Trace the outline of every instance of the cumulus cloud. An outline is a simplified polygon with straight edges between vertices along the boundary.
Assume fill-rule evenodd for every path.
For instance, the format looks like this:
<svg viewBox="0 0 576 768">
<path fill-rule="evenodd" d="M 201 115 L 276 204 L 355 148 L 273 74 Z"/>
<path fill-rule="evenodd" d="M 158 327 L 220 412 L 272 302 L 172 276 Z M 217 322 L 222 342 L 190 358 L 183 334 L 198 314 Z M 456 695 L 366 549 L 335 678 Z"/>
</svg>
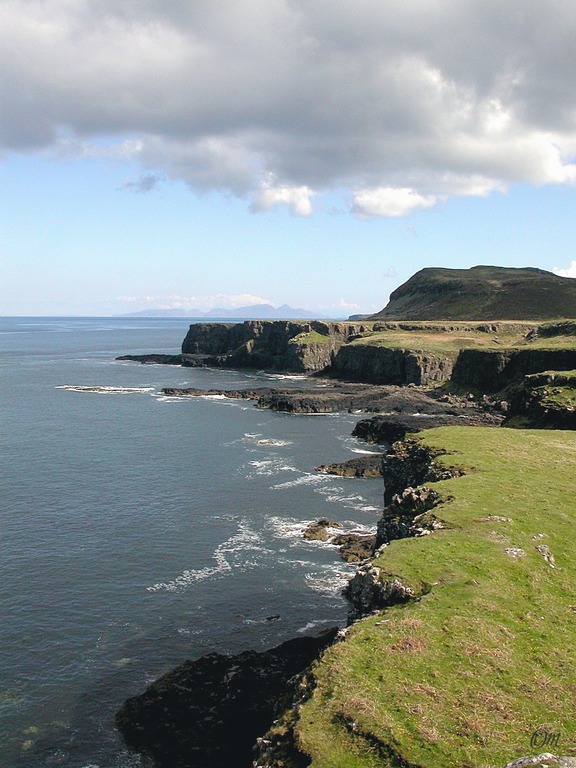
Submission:
<svg viewBox="0 0 576 768">
<path fill-rule="evenodd" d="M 555 0 L 508 0 L 502 3 L 468 0 L 423 3 L 419 0 L 228 0 L 218 3 L 196 0 L 169 3 L 161 0 L 0 0 L 0 151 L 52 150 L 60 156 L 109 156 L 140 161 L 143 171 L 184 181 L 195 191 L 218 190 L 248 199 L 255 213 L 285 204 L 295 216 L 310 215 L 313 196 L 338 189 L 351 192 L 353 212 L 361 216 L 404 216 L 452 196 L 486 195 L 515 183 L 573 185 L 576 181 L 576 131 L 574 46 L 576 17 L 572 4 Z"/>
<path fill-rule="evenodd" d="M 255 212 L 270 210 L 280 204 L 286 204 L 293 215 L 300 216 L 309 216 L 312 212 L 311 198 L 312 192 L 308 187 L 304 186 L 299 187 L 276 184 L 273 178 L 262 182 L 259 189 L 255 195 L 250 209 Z"/>
<path fill-rule="evenodd" d="M 558 275 L 563 277 L 576 278 L 576 260 L 572 260 L 570 266 L 564 269 L 557 267 L 553 267 L 553 272 Z"/>
<path fill-rule="evenodd" d="M 380 187 L 375 189 L 358 191 L 354 195 L 353 211 L 362 217 L 377 216 L 397 217 L 406 215 L 418 208 L 429 208 L 435 205 L 437 199 L 431 195 L 422 195 L 411 189 L 405 188 Z"/>
</svg>

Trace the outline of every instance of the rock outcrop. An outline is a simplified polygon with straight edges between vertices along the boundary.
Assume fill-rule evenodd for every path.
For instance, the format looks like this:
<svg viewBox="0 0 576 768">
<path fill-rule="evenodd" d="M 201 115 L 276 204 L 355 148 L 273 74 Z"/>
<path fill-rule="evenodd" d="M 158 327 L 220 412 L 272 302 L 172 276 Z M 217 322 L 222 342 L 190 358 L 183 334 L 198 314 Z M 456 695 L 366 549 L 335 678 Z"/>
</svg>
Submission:
<svg viewBox="0 0 576 768">
<path fill-rule="evenodd" d="M 496 392 L 515 382 L 519 384 L 526 375 L 548 371 L 576 370 L 576 346 L 572 348 L 556 349 L 525 349 L 487 350 L 467 349 L 460 352 L 453 369 L 452 380 L 455 384 L 489 393 Z"/>
<path fill-rule="evenodd" d="M 336 638 L 337 630 L 331 629 L 317 636 L 297 638 L 265 652 L 247 651 L 232 657 L 213 653 L 195 661 L 188 661 L 155 682 L 141 695 L 128 699 L 116 715 L 116 723 L 130 749 L 150 756 L 159 768 L 250 768 L 253 758 L 253 747 L 258 737 L 265 733 L 278 713 L 276 707 L 289 691 L 289 681 L 304 670 Z"/>
<path fill-rule="evenodd" d="M 345 590 L 345 595 L 350 602 L 352 607 L 351 618 L 354 620 L 370 614 L 377 610 L 408 601 L 416 596 L 415 590 L 396 576 L 384 573 L 381 569 L 371 564 L 367 564 L 358 568 L 355 575 L 350 581 Z"/>
<path fill-rule="evenodd" d="M 386 506 L 383 515 L 378 524 L 376 540 L 376 548 L 397 539 L 421 536 L 444 527 L 443 521 L 429 512 L 436 507 L 443 501 L 436 491 L 425 486 L 418 488 L 408 487 L 398 494 L 394 495 L 390 503 Z"/>
<path fill-rule="evenodd" d="M 341 345 L 371 329 L 371 325 L 359 323 L 344 323 L 317 321 L 302 322 L 290 321 L 246 321 L 238 324 L 206 323 L 192 324 L 182 344 L 182 363 L 186 366 L 205 366 L 235 368 L 251 368 L 303 373 L 323 370 L 330 365 L 334 356 Z"/>
<path fill-rule="evenodd" d="M 576 371 L 550 372 L 529 375 L 524 378 L 523 385 L 515 390 L 510 401 L 509 417 L 508 422 L 512 424 L 520 422 L 525 426 L 536 428 L 571 429 L 576 429 Z"/>
<path fill-rule="evenodd" d="M 329 371 L 330 375 L 345 380 L 383 384 L 405 385 L 409 384 L 424 385 L 449 380 L 453 364 L 451 359 L 418 352 L 407 349 L 389 348 L 367 344 L 355 343 L 340 347 L 333 359 Z"/>
<path fill-rule="evenodd" d="M 367 478 L 382 477 L 382 454 L 373 454 L 349 460 L 344 462 L 321 465 L 315 468 L 317 472 L 344 477 Z"/>
<path fill-rule="evenodd" d="M 461 470 L 455 466 L 446 467 L 435 462 L 435 458 L 442 453 L 433 451 L 416 439 L 407 439 L 393 444 L 383 460 L 384 494 L 384 501 L 386 507 L 393 501 L 394 497 L 402 493 L 409 488 L 414 488 L 428 482 L 434 482 L 461 475 Z"/>
</svg>

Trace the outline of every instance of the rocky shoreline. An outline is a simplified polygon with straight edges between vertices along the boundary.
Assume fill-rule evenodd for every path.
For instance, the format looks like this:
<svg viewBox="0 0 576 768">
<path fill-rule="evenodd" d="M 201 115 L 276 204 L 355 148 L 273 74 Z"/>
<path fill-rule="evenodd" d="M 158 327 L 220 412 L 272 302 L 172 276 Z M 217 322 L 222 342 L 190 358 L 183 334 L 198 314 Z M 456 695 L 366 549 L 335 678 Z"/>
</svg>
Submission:
<svg viewBox="0 0 576 768">
<path fill-rule="evenodd" d="M 295 722 L 300 706 L 314 690 L 313 665 L 327 647 L 345 638 L 346 630 L 334 628 L 318 635 L 293 639 L 265 652 L 248 651 L 234 656 L 210 654 L 195 661 L 188 661 L 150 685 L 144 693 L 127 700 L 116 715 L 116 724 L 129 748 L 152 758 L 157 768 L 249 768 L 303 768 L 308 764 L 306 756 L 300 752 L 290 723 Z M 359 562 L 359 567 L 344 593 L 350 604 L 349 624 L 384 607 L 416 599 L 426 591 L 426 585 L 416 588 L 395 577 L 389 578 L 370 562 L 379 549 L 394 539 L 426 535 L 442 526 L 442 520 L 430 511 L 440 505 L 442 499 L 428 487 L 418 489 L 412 487 L 460 474 L 458 467 L 445 468 L 435 464 L 435 454 L 414 439 L 396 442 L 388 452 L 378 457 L 380 472 L 386 485 L 386 505 L 375 536 L 340 533 L 341 524 L 322 519 L 308 526 L 304 534 L 306 539 L 326 541 L 352 553 L 348 560 Z"/>
<path fill-rule="evenodd" d="M 164 388 L 162 394 L 172 397 L 199 397 L 222 396 L 253 401 L 256 407 L 291 413 L 327 413 L 340 411 L 373 414 L 357 423 L 353 435 L 369 443 L 383 447 L 383 453 L 335 464 L 322 464 L 316 470 L 346 477 L 383 477 L 384 510 L 373 537 L 340 532 L 335 522 L 321 519 L 307 528 L 304 536 L 337 545 L 343 558 L 360 564 L 345 593 L 350 605 L 350 624 L 386 607 L 418 600 L 432 588 L 426 583 L 407 583 L 393 574 L 383 573 L 370 559 L 396 539 L 427 536 L 447 526 L 440 513 L 445 500 L 430 484 L 463 474 L 461 467 L 436 463 L 437 454 L 409 435 L 437 426 L 499 426 L 507 420 L 531 418 L 539 426 L 575 426 L 573 398 L 576 362 L 576 350 L 461 350 L 456 359 L 446 360 L 402 350 L 380 350 L 357 342 L 369 331 L 364 325 L 313 323 L 247 323 L 237 326 L 192 325 L 179 356 L 123 356 L 139 362 L 178 365 L 208 365 L 341 374 L 343 378 L 356 378 L 356 382 L 315 378 L 303 387 L 265 387 L 235 390 Z M 251 651 L 231 657 L 211 655 L 186 663 L 154 683 L 141 695 L 129 700 L 117 714 L 117 724 L 130 748 L 151 756 L 159 768 L 179 768 L 231 766 L 238 768 L 304 768 L 310 760 L 299 750 L 294 730 L 300 708 L 314 690 L 314 661 L 327 646 L 344 638 L 347 630 L 333 630 L 325 636 L 293 640 L 260 654 Z M 449 379 L 466 388 L 464 396 L 449 389 L 422 386 Z M 563 378 L 539 373 L 551 364 L 562 364 L 567 373 Z"/>
</svg>

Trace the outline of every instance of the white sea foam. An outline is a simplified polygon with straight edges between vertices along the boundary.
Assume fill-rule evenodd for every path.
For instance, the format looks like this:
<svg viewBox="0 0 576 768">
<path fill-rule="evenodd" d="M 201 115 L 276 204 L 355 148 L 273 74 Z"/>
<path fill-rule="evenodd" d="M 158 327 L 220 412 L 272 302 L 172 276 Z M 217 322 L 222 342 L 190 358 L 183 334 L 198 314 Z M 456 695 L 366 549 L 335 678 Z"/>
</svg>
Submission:
<svg viewBox="0 0 576 768">
<path fill-rule="evenodd" d="M 256 476 L 273 476 L 283 472 L 298 472 L 299 470 L 295 467 L 287 463 L 284 458 L 271 458 L 273 459 L 253 460 L 248 462 L 248 466 L 252 468 L 246 475 L 246 479 L 251 479 Z"/>
<path fill-rule="evenodd" d="M 267 519 L 266 525 L 267 529 L 271 530 L 273 537 L 281 539 L 301 539 L 306 526 L 312 522 L 312 520 L 304 521 L 299 521 L 293 518 L 286 518 L 274 516 Z"/>
<path fill-rule="evenodd" d="M 235 569 L 244 570 L 252 568 L 259 565 L 259 557 L 247 558 L 246 553 L 256 553 L 260 556 L 264 553 L 271 552 L 262 546 L 260 534 L 251 529 L 247 523 L 243 522 L 238 525 L 238 532 L 217 547 L 213 554 L 214 566 L 197 569 L 188 569 L 169 582 L 159 582 L 146 588 L 148 592 L 168 591 L 172 592 L 187 588 L 190 585 L 231 571 Z"/>
<path fill-rule="evenodd" d="M 353 574 L 353 567 L 348 571 L 329 569 L 320 572 L 310 573 L 305 576 L 306 585 L 314 591 L 340 598 L 342 590 L 345 588 Z"/>
<path fill-rule="evenodd" d="M 154 387 L 131 387 L 90 385 L 59 385 L 54 388 L 77 392 L 88 392 L 100 394 L 133 394 L 146 393 L 154 391 Z"/>
<path fill-rule="evenodd" d="M 319 494 L 326 498 L 328 502 L 337 504 L 345 508 L 366 512 L 380 511 L 380 508 L 368 503 L 363 496 L 356 494 L 347 494 L 343 487 L 335 486 L 325 486 L 323 487 L 315 488 L 314 492 Z"/>
<path fill-rule="evenodd" d="M 257 439 L 257 445 L 262 445 L 280 447 L 288 446 L 293 444 L 292 441 L 277 439 Z"/>
<path fill-rule="evenodd" d="M 281 483 L 271 486 L 273 490 L 289 488 L 304 485 L 318 485 L 326 482 L 326 476 L 319 474 L 309 474 L 307 473 L 294 480 Z"/>
<path fill-rule="evenodd" d="M 299 633 L 304 633 L 308 631 L 324 624 L 333 624 L 334 622 L 330 619 L 325 619 L 319 620 L 309 622 L 304 626 L 296 630 Z"/>
</svg>

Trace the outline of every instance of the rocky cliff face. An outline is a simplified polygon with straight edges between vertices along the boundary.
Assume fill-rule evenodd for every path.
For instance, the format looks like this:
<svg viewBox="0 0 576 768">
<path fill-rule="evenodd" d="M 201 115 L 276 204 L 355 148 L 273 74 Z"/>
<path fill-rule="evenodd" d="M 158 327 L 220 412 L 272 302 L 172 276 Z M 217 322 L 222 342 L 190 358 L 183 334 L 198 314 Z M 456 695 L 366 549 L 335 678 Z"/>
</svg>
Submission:
<svg viewBox="0 0 576 768">
<path fill-rule="evenodd" d="M 529 375 L 524 378 L 523 386 L 519 387 L 513 394 L 510 404 L 510 422 L 534 428 L 571 429 L 576 429 L 576 371 L 565 372 L 551 372 Z"/>
<path fill-rule="evenodd" d="M 452 373 L 452 381 L 457 384 L 487 392 L 497 392 L 513 382 L 520 382 L 525 375 L 552 370 L 569 370 L 576 369 L 576 348 L 552 350 L 541 349 L 495 350 L 462 350 L 459 354 Z"/>
<path fill-rule="evenodd" d="M 333 359 L 330 369 L 330 374 L 342 379 L 379 384 L 403 385 L 407 384 L 426 385 L 435 382 L 441 382 L 450 378 L 453 362 L 448 358 L 442 358 L 407 350 L 355 343 L 347 346 L 341 346 Z"/>
<path fill-rule="evenodd" d="M 183 364 L 191 366 L 243 367 L 296 372 L 312 372 L 322 370 L 329 366 L 337 350 L 352 338 L 367 331 L 372 327 L 359 323 L 341 323 L 317 321 L 303 322 L 279 321 L 246 321 L 235 325 L 215 323 L 203 323 L 191 325 L 182 345 Z"/>
</svg>

